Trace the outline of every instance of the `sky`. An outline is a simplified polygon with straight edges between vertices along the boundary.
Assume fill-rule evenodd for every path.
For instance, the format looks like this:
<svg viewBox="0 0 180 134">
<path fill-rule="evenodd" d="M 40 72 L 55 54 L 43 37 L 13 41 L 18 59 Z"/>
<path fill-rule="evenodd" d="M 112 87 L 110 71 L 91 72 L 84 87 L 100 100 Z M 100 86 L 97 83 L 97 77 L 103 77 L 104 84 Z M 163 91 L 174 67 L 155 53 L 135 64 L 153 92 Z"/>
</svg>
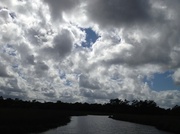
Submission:
<svg viewBox="0 0 180 134">
<path fill-rule="evenodd" d="M 154 100 L 159 106 L 168 108 L 176 105 L 180 105 L 180 16 L 180 0 L 81 0 L 0 0 L 0 96 L 13 98 L 17 98 L 25 100 L 54 101 L 60 100 L 66 102 L 106 103 L 115 98 L 131 100 Z"/>
</svg>

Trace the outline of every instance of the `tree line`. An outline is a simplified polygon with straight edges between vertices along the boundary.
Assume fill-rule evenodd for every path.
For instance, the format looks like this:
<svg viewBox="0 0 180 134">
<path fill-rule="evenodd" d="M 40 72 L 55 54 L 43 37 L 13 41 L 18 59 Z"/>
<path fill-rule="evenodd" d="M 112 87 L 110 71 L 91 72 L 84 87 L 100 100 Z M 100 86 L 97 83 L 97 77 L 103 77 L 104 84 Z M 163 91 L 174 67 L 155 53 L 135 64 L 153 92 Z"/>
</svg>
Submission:
<svg viewBox="0 0 180 134">
<path fill-rule="evenodd" d="M 157 105 L 153 100 L 135 100 L 131 101 L 118 99 L 119 98 L 114 99 L 110 99 L 108 103 L 101 104 L 95 103 L 91 104 L 87 103 L 83 103 L 79 102 L 71 103 L 63 102 L 58 100 L 57 102 L 41 102 L 34 100 L 30 101 L 26 101 L 16 98 L 15 99 L 7 98 L 6 99 L 1 96 L 0 99 L 0 108 L 16 108 L 35 109 L 50 109 L 57 110 L 76 111 L 81 111 L 89 113 L 108 113 L 106 114 L 113 113 L 117 113 L 136 114 L 143 114 L 160 115 L 164 114 L 173 115 L 180 115 L 180 106 L 177 105 L 171 108 L 167 109 L 162 108 Z"/>
</svg>

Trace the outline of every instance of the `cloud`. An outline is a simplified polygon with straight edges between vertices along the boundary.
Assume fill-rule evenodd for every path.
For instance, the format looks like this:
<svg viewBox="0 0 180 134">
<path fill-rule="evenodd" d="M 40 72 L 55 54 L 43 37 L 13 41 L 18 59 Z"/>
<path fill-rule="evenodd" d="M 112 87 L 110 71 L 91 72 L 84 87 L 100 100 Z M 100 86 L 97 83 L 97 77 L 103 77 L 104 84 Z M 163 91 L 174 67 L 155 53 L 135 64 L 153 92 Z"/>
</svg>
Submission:
<svg viewBox="0 0 180 134">
<path fill-rule="evenodd" d="M 54 49 L 58 52 L 59 56 L 64 56 L 69 53 L 71 52 L 73 43 L 71 37 L 70 33 L 68 32 L 70 31 L 64 30 L 62 31 L 61 32 L 61 33 L 56 36 L 53 41 L 54 45 Z"/>
<path fill-rule="evenodd" d="M 57 20 L 57 19 L 62 20 L 62 16 L 63 12 L 72 12 L 74 8 L 75 9 L 80 3 L 80 0 L 54 0 L 48 1 L 50 0 L 44 0 L 44 3 L 45 1 L 48 5 L 50 9 L 51 13 L 52 19 Z"/>
<path fill-rule="evenodd" d="M 172 76 L 174 80 L 175 84 L 179 85 L 180 83 L 180 68 L 176 70 Z"/>
<path fill-rule="evenodd" d="M 38 77 L 42 77 L 46 70 L 47 72 L 49 68 L 44 62 L 40 61 L 41 62 L 37 62 L 35 66 L 35 73 Z"/>
<path fill-rule="evenodd" d="M 80 75 L 79 78 L 79 86 L 84 88 L 93 89 L 100 89 L 101 88 L 100 85 L 96 79 L 88 78 L 88 76 L 84 75 Z"/>
<path fill-rule="evenodd" d="M 0 2 L 0 63 L 0 94 L 7 97 L 18 97 L 24 99 L 35 99 L 43 101 L 53 101 L 60 100 L 70 102 L 80 101 L 83 102 L 106 102 L 113 98 L 128 99 L 128 100 L 139 99 L 154 99 L 160 106 L 169 107 L 179 104 L 179 90 L 172 89 L 159 91 L 152 90 L 143 78 L 150 78 L 156 73 L 162 73 L 170 70 L 175 73 L 172 76 L 175 83 L 179 85 L 180 52 L 179 27 L 180 21 L 178 12 L 180 6 L 177 0 L 170 1 L 164 0 L 150 1 L 138 0 L 109 0 L 106 2 L 99 0 L 84 1 L 78 0 L 24 0 L 18 1 L 4 0 Z M 90 43 L 85 39 L 91 35 L 84 30 L 89 28 L 97 34 L 98 39 L 87 47 L 82 47 L 84 43 Z"/>
<path fill-rule="evenodd" d="M 6 85 L 2 85 L 2 84 L 1 82 L 0 91 L 0 95 L 6 97 L 16 98 L 27 99 L 28 97 L 27 98 L 27 94 L 26 90 L 22 90 L 19 85 L 20 84 L 18 80 L 15 78 L 8 78 L 10 79 L 6 79 Z"/>
<path fill-rule="evenodd" d="M 149 1 L 137 0 L 125 0 L 127 1 L 121 0 L 109 0 L 106 2 L 105 2 L 102 0 L 97 0 L 95 1 L 88 1 L 87 8 L 87 16 L 92 20 L 98 23 L 100 27 L 113 26 L 114 26 L 133 25 L 137 23 L 143 23 L 149 21 L 151 21 L 151 17 L 150 13 L 151 5 Z"/>
<path fill-rule="evenodd" d="M 179 103 L 179 99 L 180 95 L 179 91 L 175 90 L 171 91 L 170 90 L 168 91 L 162 91 L 159 93 L 155 93 L 154 96 L 155 98 L 156 96 L 155 100 L 157 103 L 159 105 L 163 107 L 168 108 L 176 105 L 180 105 Z"/>
<path fill-rule="evenodd" d="M 73 48 L 74 38 L 73 40 L 71 33 L 67 30 L 65 29 L 63 30 L 55 36 L 54 36 L 52 41 L 50 45 L 51 46 L 45 46 L 42 50 L 41 48 L 41 53 L 46 56 L 48 56 L 47 58 L 51 57 L 52 59 L 63 58 L 69 55 L 71 52 Z"/>
<path fill-rule="evenodd" d="M 0 63 L 0 77 L 10 77 L 10 75 L 9 75 L 7 70 L 6 67 L 7 66 L 5 66 Z"/>
<path fill-rule="evenodd" d="M 8 22 L 12 20 L 11 19 L 9 12 L 6 8 L 1 8 L 0 12 L 1 22 L 2 23 Z"/>
</svg>

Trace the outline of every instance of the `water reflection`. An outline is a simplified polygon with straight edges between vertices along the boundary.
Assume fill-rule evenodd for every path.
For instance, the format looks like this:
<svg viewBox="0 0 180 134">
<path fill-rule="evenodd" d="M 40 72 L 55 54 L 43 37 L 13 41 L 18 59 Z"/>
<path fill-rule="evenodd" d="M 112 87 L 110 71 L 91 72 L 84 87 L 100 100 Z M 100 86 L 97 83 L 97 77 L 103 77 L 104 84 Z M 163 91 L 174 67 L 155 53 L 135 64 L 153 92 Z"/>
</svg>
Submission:
<svg viewBox="0 0 180 134">
<path fill-rule="evenodd" d="M 143 125 L 132 123 L 122 121 L 118 121 L 111 119 L 106 116 L 80 116 L 78 117 L 72 117 L 71 121 L 68 125 L 64 126 L 42 133 L 40 134 L 101 134 L 99 133 L 104 134 L 172 134 L 167 132 L 161 131 L 155 128 L 155 127 Z"/>
</svg>

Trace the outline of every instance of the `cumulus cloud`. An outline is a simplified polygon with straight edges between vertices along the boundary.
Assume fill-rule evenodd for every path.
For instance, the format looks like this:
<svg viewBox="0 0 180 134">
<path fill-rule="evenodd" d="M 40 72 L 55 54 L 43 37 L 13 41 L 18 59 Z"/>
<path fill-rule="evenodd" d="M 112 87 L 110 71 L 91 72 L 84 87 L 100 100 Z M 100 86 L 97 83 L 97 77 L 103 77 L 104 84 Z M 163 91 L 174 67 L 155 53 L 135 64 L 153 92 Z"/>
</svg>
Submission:
<svg viewBox="0 0 180 134">
<path fill-rule="evenodd" d="M 9 77 L 10 76 L 7 71 L 6 67 L 0 63 L 0 69 L 1 67 L 0 72 L 0 77 Z"/>
<path fill-rule="evenodd" d="M 62 31 L 61 32 L 61 33 L 56 36 L 55 36 L 53 41 L 54 45 L 51 51 L 53 52 L 51 53 L 59 53 L 57 54 L 61 57 L 65 57 L 64 56 L 71 52 L 73 45 L 73 44 L 70 33 L 68 32 L 70 31 L 64 30 Z"/>
<path fill-rule="evenodd" d="M 101 88 L 100 85 L 96 79 L 87 78 L 89 77 L 85 75 L 80 75 L 79 78 L 79 86 L 84 88 L 93 89 L 100 89 Z"/>
<path fill-rule="evenodd" d="M 80 4 L 80 0 L 54 0 L 48 1 L 50 0 L 44 0 L 48 5 L 50 9 L 51 13 L 52 19 L 56 20 L 57 19 L 62 20 L 63 11 L 64 12 L 71 12 Z"/>
<path fill-rule="evenodd" d="M 149 1 L 137 0 L 125 0 L 127 1 L 121 0 L 109 0 L 105 2 L 102 0 L 98 0 L 96 1 L 88 1 L 87 8 L 87 14 L 90 18 L 91 19 L 96 22 L 101 26 L 99 27 L 113 26 L 132 25 L 133 25 L 137 23 L 143 23 L 149 21 L 151 21 L 151 17 L 150 13 L 151 5 Z"/>
<path fill-rule="evenodd" d="M 176 84 L 179 85 L 180 83 L 180 68 L 179 68 L 174 72 L 173 76 L 172 76 Z"/>
<path fill-rule="evenodd" d="M 180 5 L 178 0 L 174 0 L 170 1 L 166 0 L 146 0 L 107 0 L 107 2 L 100 0 L 83 1 L 81 0 L 16 0 L 4 0 L 0 2 L 0 88 L 0 95 L 7 97 L 18 97 L 24 99 L 33 99 L 49 101 L 54 101 L 59 100 L 70 102 L 80 101 L 83 102 L 106 102 L 113 98 L 128 99 L 128 100 L 139 99 L 153 99 L 161 106 L 166 107 L 170 107 L 180 103 L 179 96 L 180 91 L 172 89 L 159 91 L 152 90 L 148 84 L 144 80 L 145 77 L 150 79 L 156 73 L 162 73 L 170 70 L 175 73 L 171 76 L 178 86 L 180 82 L 180 75 L 179 71 L 180 65 L 180 49 L 179 30 L 180 18 L 178 13 Z M 94 43 L 84 48 L 83 43 L 89 44 L 88 39 L 91 35 L 85 32 L 85 27 L 93 30 L 98 36 Z"/>
</svg>

